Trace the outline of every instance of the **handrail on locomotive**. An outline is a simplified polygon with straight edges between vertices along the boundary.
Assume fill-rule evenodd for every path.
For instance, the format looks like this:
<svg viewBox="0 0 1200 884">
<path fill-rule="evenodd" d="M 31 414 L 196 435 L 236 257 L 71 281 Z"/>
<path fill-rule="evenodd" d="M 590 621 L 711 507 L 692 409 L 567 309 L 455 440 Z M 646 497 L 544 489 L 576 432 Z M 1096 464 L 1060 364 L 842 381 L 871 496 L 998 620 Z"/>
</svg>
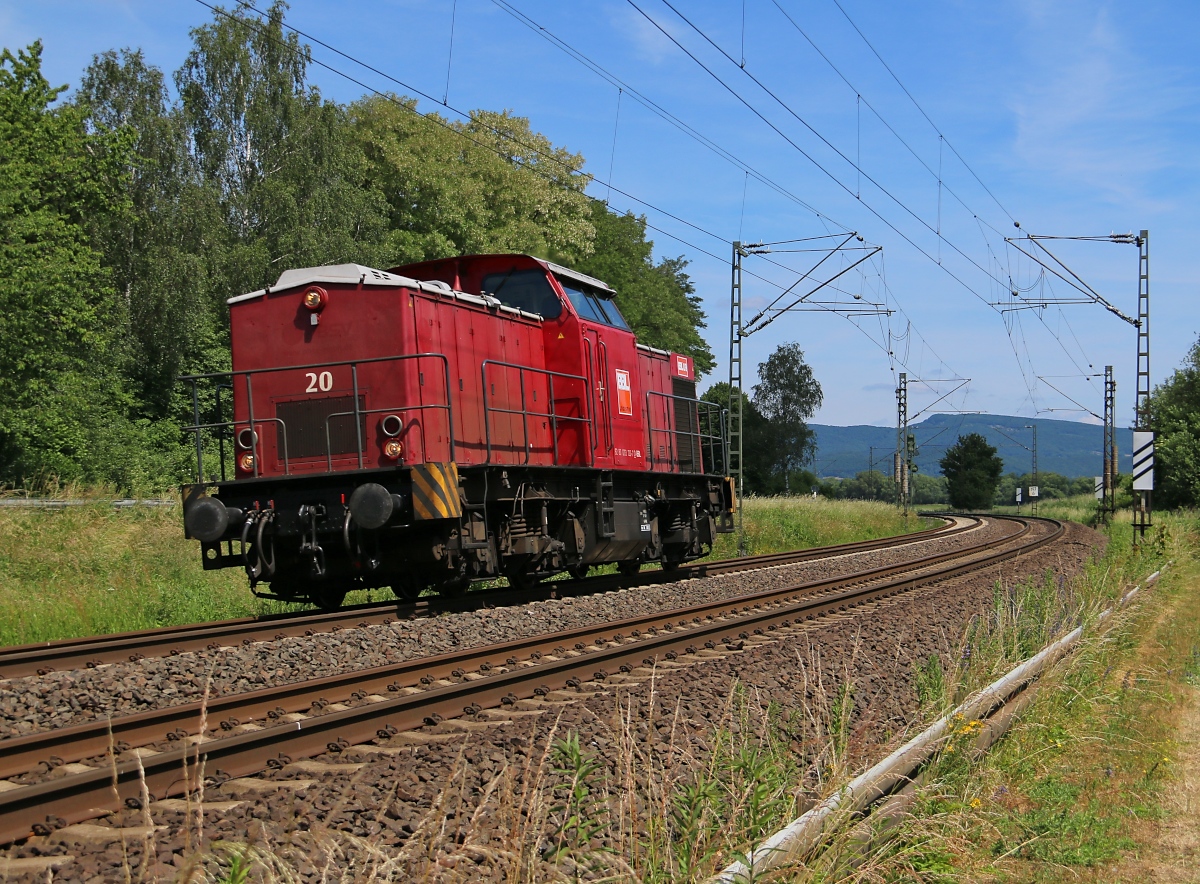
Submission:
<svg viewBox="0 0 1200 884">
<path fill-rule="evenodd" d="M 583 423 L 587 430 L 588 445 L 586 451 L 588 455 L 587 466 L 594 466 L 594 415 L 590 410 L 587 416 L 558 415 L 553 409 L 556 400 L 554 394 L 554 378 L 560 378 L 587 383 L 587 377 L 496 360 L 486 359 L 481 364 L 481 373 L 483 396 L 484 427 L 487 457 L 486 463 L 492 463 L 492 422 L 489 417 L 493 414 L 521 415 L 526 463 L 530 460 L 530 439 L 528 421 L 530 417 L 548 417 L 552 426 L 553 464 L 561 463 L 558 447 L 558 425 L 559 421 Z M 519 373 L 520 409 L 505 409 L 489 404 L 488 366 L 512 369 Z M 548 382 L 548 406 L 550 410 L 546 412 L 531 412 L 528 407 L 525 377 L 527 373 L 545 376 Z"/>
<path fill-rule="evenodd" d="M 703 400 L 660 391 L 648 391 L 646 395 L 648 451 L 653 454 L 656 436 L 661 433 L 666 439 L 664 445 L 668 448 L 669 456 L 655 459 L 656 469 L 658 464 L 681 466 L 686 462 L 692 463 L 697 468 L 685 472 L 703 473 L 708 472 L 721 474 L 726 471 L 726 409 L 716 404 Z M 653 424 L 657 413 L 652 405 L 656 399 L 664 400 L 663 414 L 668 422 L 666 426 L 658 427 Z M 684 406 L 692 429 L 686 430 L 680 428 L 678 416 L 679 406 Z M 687 448 L 694 453 L 697 460 L 683 461 L 681 439 L 687 439 Z M 666 411 L 668 405 L 675 410 L 674 415 Z"/>
<path fill-rule="evenodd" d="M 447 356 L 439 353 L 420 353 L 356 360 L 347 360 L 238 371 L 183 375 L 179 380 L 190 385 L 194 422 L 181 429 L 193 434 L 196 457 L 196 484 L 204 484 L 205 430 L 217 436 L 220 481 L 226 481 L 227 469 L 224 441 L 236 438 L 239 429 L 248 429 L 257 436 L 259 425 L 274 424 L 280 431 L 283 475 L 292 475 L 292 464 L 288 452 L 288 428 L 280 417 L 258 418 L 254 417 L 252 376 L 260 374 L 349 367 L 354 380 L 353 411 L 331 413 L 325 417 L 326 472 L 334 472 L 330 420 L 353 416 L 357 437 L 357 457 L 359 470 L 364 467 L 363 419 L 369 415 L 431 410 L 445 413 L 451 462 L 455 459 L 452 391 Z M 726 409 L 705 400 L 657 391 L 647 391 L 647 449 L 657 468 L 693 464 L 695 473 L 726 471 Z M 559 422 L 584 424 L 587 434 L 588 467 L 594 464 L 595 415 L 578 416 L 557 414 L 554 410 L 554 378 L 586 382 L 583 376 L 486 359 L 481 365 L 487 463 L 492 463 L 491 414 L 508 414 L 522 417 L 523 436 L 529 446 L 528 419 L 548 418 L 554 428 L 554 464 L 560 463 L 557 442 Z M 368 409 L 360 408 L 357 381 L 359 364 L 435 359 L 442 362 L 445 403 L 392 404 Z M 521 409 L 507 409 L 490 404 L 486 369 L 491 366 L 519 371 Z M 222 419 L 224 408 L 219 391 L 223 389 L 233 390 L 233 379 L 241 377 L 245 382 L 248 416 L 244 421 Z M 528 407 L 524 382 L 525 372 L 548 377 L 550 394 L 547 411 L 535 411 Z M 204 381 L 213 381 L 215 421 L 202 423 L 200 388 Z M 684 428 L 678 423 L 678 408 L 681 404 L 688 412 L 690 427 Z M 681 449 L 686 448 L 696 453 L 696 460 L 683 460 Z M 664 457 L 653 457 L 656 443 L 667 448 Z M 256 460 L 252 476 L 259 477 L 260 465 Z M 418 421 L 421 434 L 425 434 L 425 421 Z M 661 411 L 654 407 L 656 401 L 662 401 Z M 665 423 L 661 427 L 654 422 L 661 417 Z M 210 473 L 207 481 L 216 481 L 216 476 Z"/>
<path fill-rule="evenodd" d="M 215 431 L 219 444 L 219 465 L 221 481 L 225 481 L 226 466 L 223 442 L 236 437 L 239 425 L 257 435 L 257 426 L 261 424 L 276 424 L 282 429 L 283 467 L 284 475 L 291 475 L 291 460 L 288 455 L 288 439 L 286 422 L 279 417 L 255 419 L 252 375 L 349 367 L 353 377 L 353 411 L 328 414 L 325 419 L 327 472 L 333 472 L 333 455 L 328 422 L 333 418 L 353 415 L 356 430 L 358 469 L 364 468 L 363 418 L 369 414 L 432 410 L 445 412 L 449 444 L 449 460 L 455 460 L 455 440 L 448 357 L 440 353 L 418 353 L 354 360 L 345 360 L 259 369 L 186 375 L 180 377 L 180 381 L 190 384 L 193 408 L 193 424 L 182 429 L 193 434 L 197 465 L 196 484 L 205 484 L 203 430 Z M 434 358 L 442 363 L 445 403 L 394 404 L 379 408 L 363 409 L 359 407 L 358 366 L 389 362 L 415 361 Z M 232 380 L 237 377 L 245 378 L 248 417 L 246 421 L 221 420 L 223 409 L 219 393 L 220 389 L 233 389 Z M 200 384 L 204 381 L 214 381 L 216 421 L 201 424 Z M 260 465 L 256 459 L 252 475 L 257 478 L 260 472 Z M 421 435 L 425 436 L 425 426 L 423 420 L 419 424 Z M 220 384 L 219 379 L 230 379 L 231 384 Z"/>
</svg>

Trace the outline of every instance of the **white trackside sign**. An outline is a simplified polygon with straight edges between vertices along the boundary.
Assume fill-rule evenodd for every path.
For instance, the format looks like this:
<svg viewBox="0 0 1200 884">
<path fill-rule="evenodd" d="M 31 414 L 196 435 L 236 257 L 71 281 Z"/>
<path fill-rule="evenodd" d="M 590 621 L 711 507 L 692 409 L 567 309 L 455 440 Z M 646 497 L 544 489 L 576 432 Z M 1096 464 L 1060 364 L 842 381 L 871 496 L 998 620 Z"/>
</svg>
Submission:
<svg viewBox="0 0 1200 884">
<path fill-rule="evenodd" d="M 1133 491 L 1149 491 L 1154 489 L 1154 433 L 1147 431 L 1133 431 Z"/>
</svg>

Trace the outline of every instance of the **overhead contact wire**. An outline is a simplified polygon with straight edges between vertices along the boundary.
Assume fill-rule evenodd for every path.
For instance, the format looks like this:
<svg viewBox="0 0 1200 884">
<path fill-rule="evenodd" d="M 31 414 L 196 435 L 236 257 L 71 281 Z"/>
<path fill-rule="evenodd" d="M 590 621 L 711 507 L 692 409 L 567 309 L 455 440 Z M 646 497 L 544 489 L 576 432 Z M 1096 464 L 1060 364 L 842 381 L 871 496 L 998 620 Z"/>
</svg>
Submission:
<svg viewBox="0 0 1200 884">
<path fill-rule="evenodd" d="M 611 84 L 619 88 L 644 107 L 711 151 L 780 195 L 811 212 L 817 217 L 845 230 L 850 228 L 825 214 L 805 200 L 706 136 L 605 68 L 505 0 L 491 0 L 494 4 L 530 30 Z"/>
<path fill-rule="evenodd" d="M 717 234 L 623 190 L 586 173 L 581 172 L 552 155 L 547 154 L 536 146 L 528 144 L 494 128 L 489 127 L 493 133 L 517 145 L 525 148 L 541 158 L 560 166 L 572 177 L 584 177 L 605 185 L 611 190 L 649 209 L 723 243 L 729 242 Z M 399 101 L 395 97 L 376 88 L 320 59 L 312 58 L 312 63 L 415 115 L 436 124 L 481 148 L 500 154 L 494 147 L 471 137 L 468 133 L 456 128 L 433 113 L 422 113 Z M 435 104 L 441 103 L 420 89 L 353 56 L 286 22 L 281 22 L 282 27 L 375 74 Z M 647 221 L 646 227 L 720 263 L 726 264 L 728 259 Z M 838 222 L 801 200 L 750 167 L 743 166 L 747 173 L 810 210 L 821 220 L 837 224 Z M 750 270 L 744 270 L 745 274 L 779 290 L 785 290 L 786 286 Z M 204 0 L 195 1 L 216 14 L 233 19 L 235 15 Z M 856 322 L 850 317 L 843 317 L 851 320 L 851 324 L 891 357 L 890 348 L 885 344 L 877 342 Z M 471 120 L 471 115 L 447 103 L 441 105 L 466 120 Z M 250 3 L 243 0 L 239 7 L 248 9 L 262 16 L 263 12 Z M 266 32 L 260 23 L 246 21 L 250 26 L 256 28 L 261 34 Z M 792 273 L 799 272 L 774 261 L 770 262 Z M 967 284 L 947 270 L 948 274 L 973 292 Z M 829 234 L 825 237 L 808 237 L 797 241 L 825 238 L 839 234 Z M 897 230 L 896 232 L 924 253 L 922 249 Z M 637 99 L 642 98 L 633 89 L 627 89 Z M 895 230 L 893 226 L 871 209 L 874 214 Z M 844 290 L 834 287 L 834 290 L 847 294 Z M 281 47 L 291 50 L 287 45 L 280 43 Z M 720 153 L 721 149 L 713 144 L 714 149 Z M 620 214 L 609 207 L 609 212 Z M 837 313 L 827 308 L 821 307 L 829 312 Z M 741 163 L 729 155 L 735 163 Z M 838 224 L 845 230 L 848 226 Z"/>
<path fill-rule="evenodd" d="M 634 0 L 626 0 L 632 7 L 742 104 L 832 181 L 853 197 L 855 192 L 800 146 L 732 87 L 706 65 L 655 20 L 639 7 Z M 937 259 L 928 252 L 866 201 L 855 197 L 858 202 L 885 225 L 933 263 L 938 265 L 948 275 L 987 306 L 993 307 L 975 288 L 943 264 L 938 264 Z M 952 244 L 946 241 L 966 260 L 990 278 L 994 278 L 991 273 Z M 683 16 L 679 15 L 727 59 L 732 60 L 729 56 Z M 929 225 L 889 193 L 889 196 L 928 229 Z M 792 112 L 797 119 L 823 141 L 823 137 Z M 873 182 L 870 176 L 864 173 L 864 177 Z M 776 97 L 760 84 L 761 88 Z M 662 0 L 674 11 L 674 7 Z M 754 79 L 747 70 L 746 75 Z"/>
<path fill-rule="evenodd" d="M 1011 214 L 979 176 L 944 135 L 920 104 L 891 68 L 842 6 L 839 0 L 832 0 L 842 14 L 885 69 L 925 119 L 939 136 L 946 140 L 946 144 L 989 196 L 1010 220 L 1016 221 Z"/>
<path fill-rule="evenodd" d="M 935 177 L 952 197 L 977 220 L 991 228 L 998 235 L 1003 236 L 1003 233 L 984 220 L 951 188 L 943 182 L 941 178 L 908 142 L 859 91 L 855 86 L 827 55 L 780 4 L 779 0 L 771 0 L 774 5 L 793 27 L 846 85 L 856 94 L 856 104 L 865 104 L 874 115 L 931 176 Z M 941 132 L 934 126 L 939 137 L 945 139 Z M 946 140 L 946 147 L 954 148 Z M 856 163 L 856 168 L 861 164 Z"/>
</svg>

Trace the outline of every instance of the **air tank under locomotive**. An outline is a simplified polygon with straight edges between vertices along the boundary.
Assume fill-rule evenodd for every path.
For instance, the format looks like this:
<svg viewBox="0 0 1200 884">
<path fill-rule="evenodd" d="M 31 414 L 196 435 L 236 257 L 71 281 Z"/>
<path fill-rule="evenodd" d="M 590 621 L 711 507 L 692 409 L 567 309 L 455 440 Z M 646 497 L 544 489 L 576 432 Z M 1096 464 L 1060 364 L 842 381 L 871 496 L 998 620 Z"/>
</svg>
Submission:
<svg viewBox="0 0 1200 884">
<path fill-rule="evenodd" d="M 717 406 L 698 400 L 691 358 L 640 345 L 615 305 L 613 290 L 599 280 L 528 255 L 489 255 L 452 258 L 382 270 L 351 264 L 287 270 L 272 287 L 229 299 L 233 371 L 185 377 L 193 400 L 197 478 L 183 489 L 185 533 L 200 542 L 204 568 L 243 567 L 258 594 L 334 607 L 354 588 L 391 587 L 398 597 L 412 597 L 428 587 L 457 592 L 474 580 L 504 576 L 519 586 L 565 570 L 580 575 L 593 565 L 616 563 L 627 573 L 653 561 L 668 569 L 708 553 L 717 533 L 733 530 L 734 490 L 727 476 L 723 415 Z"/>
</svg>

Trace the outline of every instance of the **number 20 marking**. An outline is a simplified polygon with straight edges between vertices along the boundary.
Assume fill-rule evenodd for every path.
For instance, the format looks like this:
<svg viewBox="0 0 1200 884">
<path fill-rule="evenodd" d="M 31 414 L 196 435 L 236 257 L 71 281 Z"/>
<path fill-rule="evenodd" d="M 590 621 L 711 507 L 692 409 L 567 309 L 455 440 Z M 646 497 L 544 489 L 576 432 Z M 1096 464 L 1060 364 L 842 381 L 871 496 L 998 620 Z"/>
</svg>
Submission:
<svg viewBox="0 0 1200 884">
<path fill-rule="evenodd" d="M 321 391 L 326 392 L 331 390 L 333 383 L 332 373 L 328 371 L 324 371 L 319 374 L 312 372 L 307 372 L 305 375 L 308 380 L 308 385 L 305 392 L 314 392 Z"/>
</svg>

